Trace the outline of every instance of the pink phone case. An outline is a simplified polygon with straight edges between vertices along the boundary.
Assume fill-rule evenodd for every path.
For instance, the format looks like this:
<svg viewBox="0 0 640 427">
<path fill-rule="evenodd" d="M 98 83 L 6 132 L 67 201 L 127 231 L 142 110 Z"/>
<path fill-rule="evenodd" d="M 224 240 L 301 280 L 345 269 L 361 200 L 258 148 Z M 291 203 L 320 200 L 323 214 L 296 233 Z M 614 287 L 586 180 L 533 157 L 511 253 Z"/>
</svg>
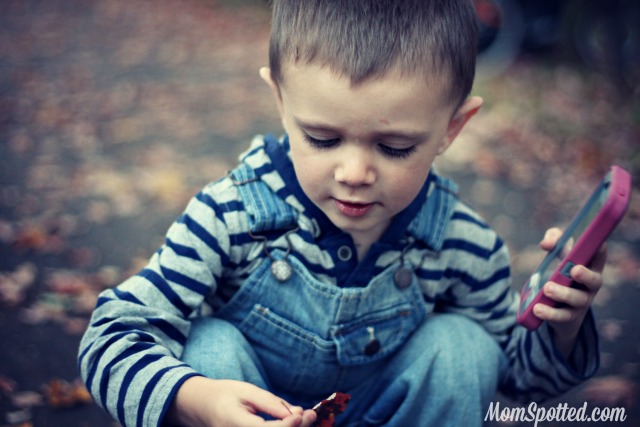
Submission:
<svg viewBox="0 0 640 427">
<path fill-rule="evenodd" d="M 542 292 L 542 287 L 548 280 L 566 286 L 571 286 L 573 282 L 570 276 L 571 269 L 576 265 L 585 265 L 589 263 L 600 247 L 604 243 L 623 217 L 630 203 L 631 183 L 631 175 L 620 167 L 613 165 L 610 171 L 564 231 L 555 248 L 549 252 L 545 258 L 523 286 L 521 293 L 521 301 L 517 316 L 517 322 L 530 330 L 534 330 L 541 325 L 542 320 L 535 316 L 532 311 L 535 304 L 542 303 L 551 306 L 557 306 L 556 302 L 545 296 Z M 545 274 L 547 268 L 559 254 L 579 228 L 582 223 L 589 220 L 589 216 L 597 205 L 603 191 L 609 190 L 600 208 L 586 225 L 583 232 L 577 236 L 574 244 L 547 280 Z"/>
</svg>

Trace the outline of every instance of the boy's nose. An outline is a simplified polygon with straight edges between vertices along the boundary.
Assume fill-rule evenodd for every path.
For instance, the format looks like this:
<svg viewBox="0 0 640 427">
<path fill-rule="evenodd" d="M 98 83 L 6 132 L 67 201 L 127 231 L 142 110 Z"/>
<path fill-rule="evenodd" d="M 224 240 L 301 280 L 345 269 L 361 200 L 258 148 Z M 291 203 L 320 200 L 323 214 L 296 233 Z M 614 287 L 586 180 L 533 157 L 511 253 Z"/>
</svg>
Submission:
<svg viewBox="0 0 640 427">
<path fill-rule="evenodd" d="M 353 187 L 365 185 L 372 185 L 375 181 L 376 177 L 374 168 L 367 154 L 362 152 L 358 153 L 351 152 L 344 155 L 335 171 L 335 179 L 339 182 Z"/>
</svg>

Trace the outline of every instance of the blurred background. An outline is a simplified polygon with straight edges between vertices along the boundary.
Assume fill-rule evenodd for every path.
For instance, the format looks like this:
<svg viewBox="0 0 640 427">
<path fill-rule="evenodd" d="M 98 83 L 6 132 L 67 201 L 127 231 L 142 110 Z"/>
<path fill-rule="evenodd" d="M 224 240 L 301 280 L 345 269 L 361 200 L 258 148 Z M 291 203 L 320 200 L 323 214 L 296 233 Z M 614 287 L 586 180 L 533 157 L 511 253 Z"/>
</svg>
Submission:
<svg viewBox="0 0 640 427">
<path fill-rule="evenodd" d="M 116 426 L 89 398 L 77 381 L 76 350 L 98 293 L 138 271 L 163 241 L 164 232 L 202 185 L 224 175 L 255 133 L 282 133 L 271 95 L 258 76 L 259 66 L 266 65 L 270 10 L 261 0 L 0 0 L 0 426 Z M 580 407 L 585 400 L 596 406 L 625 406 L 628 420 L 615 425 L 640 425 L 638 390 L 640 382 L 640 155 L 640 19 L 638 1 L 518 0 L 475 1 L 481 29 L 480 55 L 475 93 L 485 98 L 485 105 L 437 167 L 460 183 L 462 197 L 480 211 L 509 244 L 513 258 L 514 288 L 518 289 L 543 256 L 537 246 L 546 227 L 566 224 L 612 163 L 631 171 L 635 184 L 631 208 L 610 241 L 605 284 L 594 305 L 601 338 L 602 365 L 598 376 L 549 404 L 564 402 Z"/>
</svg>

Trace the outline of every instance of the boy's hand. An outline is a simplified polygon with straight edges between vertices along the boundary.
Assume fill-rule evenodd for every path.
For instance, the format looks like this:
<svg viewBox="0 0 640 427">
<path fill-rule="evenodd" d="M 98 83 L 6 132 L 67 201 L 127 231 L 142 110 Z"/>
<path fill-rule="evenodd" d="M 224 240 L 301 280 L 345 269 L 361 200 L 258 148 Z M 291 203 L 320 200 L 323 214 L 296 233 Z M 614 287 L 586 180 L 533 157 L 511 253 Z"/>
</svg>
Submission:
<svg viewBox="0 0 640 427">
<path fill-rule="evenodd" d="M 555 333 L 555 344 L 565 357 L 569 357 L 573 349 L 575 341 L 583 321 L 593 300 L 603 283 L 602 274 L 606 260 L 606 246 L 603 245 L 588 266 L 575 265 L 571 271 L 571 277 L 578 285 L 574 287 L 563 286 L 553 282 L 547 282 L 543 288 L 544 294 L 549 298 L 561 304 L 555 308 L 539 303 L 534 306 L 533 313 L 542 320 L 548 321 Z M 544 249 L 548 251 L 552 249 L 563 232 L 557 228 L 550 228 L 546 233 L 540 245 Z"/>
<path fill-rule="evenodd" d="M 203 377 L 194 377 L 187 380 L 180 388 L 166 417 L 166 421 L 182 426 L 206 427 L 210 426 L 221 427 L 244 427 L 261 426 L 286 427 L 310 427 L 316 419 L 316 413 L 312 410 L 304 410 L 300 407 L 294 407 L 271 393 L 246 382 L 227 380 L 214 380 Z M 258 413 L 268 414 L 277 420 L 271 421 L 265 421 Z"/>
</svg>

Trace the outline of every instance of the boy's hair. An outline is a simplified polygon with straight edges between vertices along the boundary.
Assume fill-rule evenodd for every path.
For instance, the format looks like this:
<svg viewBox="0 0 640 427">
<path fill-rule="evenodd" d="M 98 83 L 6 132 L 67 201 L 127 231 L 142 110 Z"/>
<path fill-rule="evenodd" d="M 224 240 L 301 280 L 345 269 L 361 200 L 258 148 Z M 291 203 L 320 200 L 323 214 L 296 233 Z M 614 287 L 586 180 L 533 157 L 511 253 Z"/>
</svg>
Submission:
<svg viewBox="0 0 640 427">
<path fill-rule="evenodd" d="M 404 74 L 422 74 L 426 77 L 435 73 L 448 79 L 450 86 L 451 101 L 459 106 L 470 93 L 474 81 L 477 43 L 477 24 L 475 10 L 471 0 L 272 0 L 273 13 L 269 57 L 272 78 L 279 84 L 283 81 L 283 65 L 287 62 L 327 66 L 333 71 L 350 79 L 353 86 L 368 79 L 382 76 L 396 67 Z"/>
</svg>

